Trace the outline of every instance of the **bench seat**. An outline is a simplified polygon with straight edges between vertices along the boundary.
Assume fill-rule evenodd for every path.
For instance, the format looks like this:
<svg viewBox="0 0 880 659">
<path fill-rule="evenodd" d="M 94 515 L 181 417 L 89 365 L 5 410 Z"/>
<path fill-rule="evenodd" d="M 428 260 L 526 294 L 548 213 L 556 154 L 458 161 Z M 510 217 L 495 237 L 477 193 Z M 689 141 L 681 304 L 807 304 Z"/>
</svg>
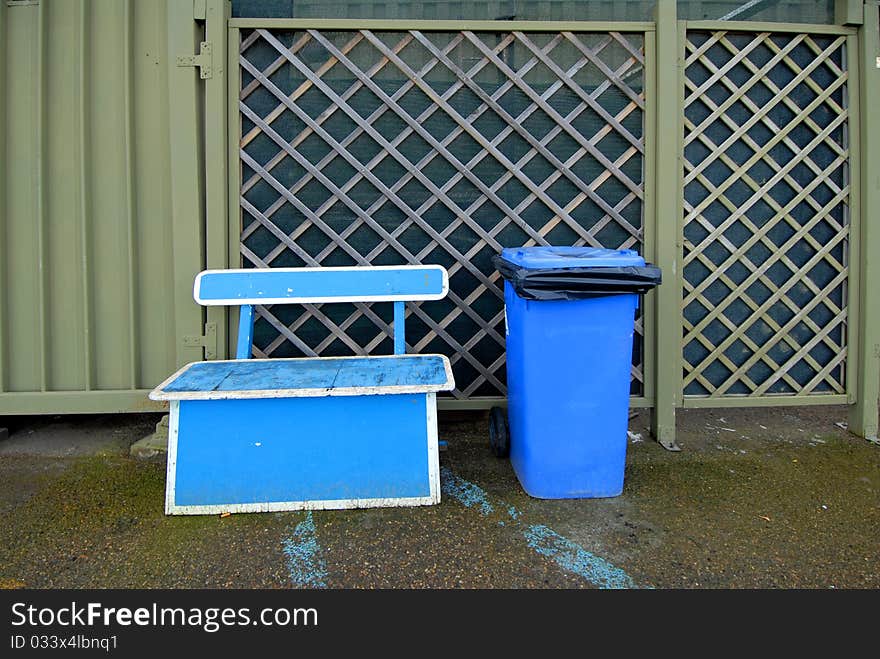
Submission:
<svg viewBox="0 0 880 659">
<path fill-rule="evenodd" d="M 439 392 L 451 389 L 453 381 L 449 360 L 444 355 L 391 355 L 384 356 L 237 360 L 190 363 L 160 385 L 150 396 L 153 400 L 215 400 L 263 398 L 345 396 Z"/>
<path fill-rule="evenodd" d="M 448 293 L 448 272 L 436 265 L 207 270 L 196 277 L 193 294 L 199 305 L 239 307 L 236 360 L 196 362 L 182 368 L 151 392 L 150 399 L 170 402 L 165 507 L 166 514 L 194 514 L 431 505 L 440 502 L 436 393 L 455 389 L 449 358 L 442 355 L 407 355 L 404 328 L 407 302 L 440 300 Z M 338 302 L 393 302 L 393 355 L 278 359 L 252 359 L 257 305 L 333 303 Z"/>
<path fill-rule="evenodd" d="M 170 401 L 168 476 L 166 483 L 166 514 L 190 514 L 425 505 L 437 504 L 440 496 L 437 447 L 436 392 L 454 388 L 449 360 L 444 355 L 391 355 L 387 356 L 236 360 L 189 363 L 151 393 L 151 399 Z"/>
</svg>

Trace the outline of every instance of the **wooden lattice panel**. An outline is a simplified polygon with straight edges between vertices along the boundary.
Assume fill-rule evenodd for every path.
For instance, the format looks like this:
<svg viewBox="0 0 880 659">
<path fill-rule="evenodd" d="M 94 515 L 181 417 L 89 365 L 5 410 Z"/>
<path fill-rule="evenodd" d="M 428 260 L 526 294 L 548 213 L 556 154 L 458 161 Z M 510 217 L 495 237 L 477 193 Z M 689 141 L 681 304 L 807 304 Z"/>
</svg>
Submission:
<svg viewBox="0 0 880 659">
<path fill-rule="evenodd" d="M 503 293 L 489 258 L 506 246 L 545 244 L 641 248 L 643 186 L 643 36 L 614 33 L 497 33 L 457 32 L 289 31 L 260 29 L 242 32 L 240 48 L 241 253 L 245 264 L 257 267 L 438 263 L 449 269 L 451 292 L 445 301 L 407 305 L 408 350 L 449 354 L 454 367 L 458 398 L 505 395 Z M 257 356 L 361 354 L 390 350 L 390 304 L 258 308 L 255 345 Z M 634 353 L 633 394 L 642 392 L 642 327 L 639 319 Z"/>
<path fill-rule="evenodd" d="M 850 189 L 848 179 L 846 37 L 802 34 L 689 32 L 686 39 L 684 216 L 684 392 L 691 396 L 748 396 L 829 394 L 844 393 L 847 342 L 848 212 Z"/>
</svg>

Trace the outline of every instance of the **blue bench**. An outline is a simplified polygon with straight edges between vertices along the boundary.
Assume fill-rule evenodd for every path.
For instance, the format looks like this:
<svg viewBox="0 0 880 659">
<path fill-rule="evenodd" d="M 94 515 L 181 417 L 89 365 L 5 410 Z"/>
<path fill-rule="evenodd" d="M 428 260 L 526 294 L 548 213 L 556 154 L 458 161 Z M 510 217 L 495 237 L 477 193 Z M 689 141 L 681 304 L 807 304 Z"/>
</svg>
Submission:
<svg viewBox="0 0 880 659">
<path fill-rule="evenodd" d="M 185 366 L 151 392 L 150 399 L 170 401 L 169 432 L 165 514 L 198 514 L 428 505 L 440 502 L 436 392 L 455 388 L 449 362 L 444 355 L 405 355 L 404 302 L 440 299 L 448 293 L 448 274 L 441 266 L 400 266 L 392 267 L 307 268 L 206 271 L 196 277 L 193 298 L 202 305 L 240 305 L 236 360 L 197 362 Z M 269 359 L 251 359 L 255 304 L 370 302 L 394 302 L 394 354 L 385 356 Z"/>
</svg>

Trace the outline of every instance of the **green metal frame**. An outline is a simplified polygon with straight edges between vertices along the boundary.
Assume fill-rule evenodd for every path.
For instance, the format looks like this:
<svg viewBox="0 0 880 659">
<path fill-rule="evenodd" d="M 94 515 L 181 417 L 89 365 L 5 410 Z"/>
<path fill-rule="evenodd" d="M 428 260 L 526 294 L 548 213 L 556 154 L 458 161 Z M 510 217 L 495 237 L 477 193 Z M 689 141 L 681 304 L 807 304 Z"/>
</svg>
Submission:
<svg viewBox="0 0 880 659">
<path fill-rule="evenodd" d="M 827 25 L 803 23 L 781 23 L 753 21 L 686 21 L 688 30 L 714 31 L 719 30 L 730 31 L 784 33 L 797 33 L 831 35 L 843 35 L 856 34 L 857 30 L 852 27 L 837 25 Z"/>
<path fill-rule="evenodd" d="M 654 130 L 653 226 L 655 246 L 654 261 L 663 271 L 664 283 L 653 292 L 656 328 L 653 353 L 656 361 L 655 400 L 652 428 L 655 438 L 668 450 L 679 450 L 675 440 L 675 409 L 681 405 L 682 378 L 681 356 L 681 325 L 680 316 L 682 283 L 680 266 L 682 249 L 681 232 L 683 205 L 681 181 L 683 168 L 681 123 L 683 95 L 683 75 L 681 59 L 683 51 L 683 25 L 677 21 L 675 2 L 657 3 L 655 10 L 656 41 L 652 83 L 654 87 L 654 123 L 646 124 Z M 659 93 L 661 89 L 670 91 Z"/>
<path fill-rule="evenodd" d="M 858 139 L 861 146 L 858 204 L 863 217 L 858 234 L 852 237 L 858 242 L 852 253 L 852 259 L 860 264 L 861 284 L 857 297 L 851 298 L 850 305 L 858 307 L 859 331 L 857 346 L 858 353 L 854 386 L 855 401 L 849 408 L 849 427 L 852 432 L 873 442 L 878 443 L 878 402 L 880 398 L 880 298 L 869 290 L 868 282 L 880 280 L 880 219 L 880 128 L 873 114 L 873 105 L 880 96 L 880 12 L 880 4 L 871 0 L 864 5 L 863 23 L 859 30 L 858 55 L 856 59 L 860 66 Z"/>
<path fill-rule="evenodd" d="M 755 397 L 733 395 L 715 398 L 684 397 L 682 408 L 714 408 L 749 407 L 796 406 L 834 405 L 843 405 L 848 403 L 848 396 L 844 394 L 836 394 L 832 395 L 779 395 Z"/>
<path fill-rule="evenodd" d="M 205 177 L 206 267 L 210 269 L 221 269 L 226 267 L 229 260 L 227 234 L 229 208 L 227 191 L 228 181 L 227 171 L 231 162 L 227 156 L 227 101 L 228 95 L 227 74 L 227 24 L 231 11 L 231 4 L 226 0 L 207 0 L 205 11 L 205 41 L 211 43 L 213 57 L 212 76 L 205 81 Z M 225 307 L 208 307 L 206 313 L 207 322 L 216 326 L 216 344 L 205 348 L 205 359 L 225 359 L 228 355 L 229 336 L 228 317 Z"/>
<path fill-rule="evenodd" d="M 657 215 L 657 155 L 656 132 L 657 109 L 656 105 L 657 93 L 656 32 L 652 30 L 644 34 L 644 87 L 645 107 L 643 115 L 644 131 L 643 179 L 644 183 L 642 251 L 644 255 L 651 255 L 651 259 L 656 263 L 657 255 L 657 233 L 655 223 Z M 643 298 L 642 307 L 643 339 L 643 383 L 641 403 L 637 402 L 637 397 L 631 396 L 629 404 L 633 407 L 655 407 L 657 396 L 658 361 L 656 347 L 653 340 L 656 336 L 658 325 L 658 308 L 657 293 L 656 289 Z"/>
<path fill-rule="evenodd" d="M 615 22 L 571 21 L 565 22 L 543 21 L 469 21 L 393 20 L 327 19 L 271 19 L 235 18 L 229 20 L 229 28 L 253 28 L 299 30 L 312 29 L 330 31 L 334 30 L 407 31 L 411 30 L 441 32 L 456 32 L 464 30 L 476 32 L 506 32 L 510 31 L 531 32 L 558 32 L 562 31 L 585 32 L 646 32 L 654 30 L 654 24 L 649 22 Z"/>
<path fill-rule="evenodd" d="M 848 35 L 845 53 L 849 77 L 848 96 L 845 100 L 849 113 L 856 113 L 855 118 L 847 123 L 847 137 L 850 158 L 848 171 L 850 190 L 848 216 L 850 225 L 849 246 L 850 250 L 848 267 L 849 275 L 846 304 L 848 316 L 847 321 L 847 356 L 845 366 L 845 389 L 847 396 L 847 404 L 857 403 L 858 378 L 861 349 L 859 337 L 863 334 L 861 304 L 851 302 L 861 298 L 864 274 L 860 257 L 862 226 L 867 220 L 862 211 L 862 166 L 863 151 L 861 140 L 861 127 L 859 119 L 863 114 L 861 103 L 861 66 L 857 35 Z"/>
<path fill-rule="evenodd" d="M 135 412 L 168 412 L 168 402 L 149 400 L 148 395 L 151 390 L 147 389 L 129 390 L 53 391 L 31 392 L 20 392 L 5 395 L 15 396 L 8 409 L 4 406 L 0 407 L 0 413 L 20 415 L 61 414 L 93 414 Z"/>
<path fill-rule="evenodd" d="M 0 62 L 0 89 L 4 90 L 4 94 L 0 96 L 0 239 L 6 240 L 7 226 L 7 189 L 8 168 L 6 155 L 7 147 L 7 85 L 6 62 Z M 7 280 L 5 263 L 0 268 L 0 393 L 6 391 L 7 338 L 6 325 L 6 300 Z M 7 6 L 5 2 L 0 2 L 0 38 L 4 39 L 7 32 Z M 0 44 L 0 53 L 4 52 L 5 44 Z"/>
<path fill-rule="evenodd" d="M 177 360 L 179 365 L 203 359 L 203 347 L 185 344 L 183 336 L 192 335 L 194 327 L 199 335 L 205 322 L 201 308 L 194 304 L 191 293 L 192 282 L 204 262 L 205 224 L 192 222 L 192 218 L 205 218 L 203 161 L 199 156 L 202 127 L 196 68 L 180 67 L 175 64 L 176 57 L 182 53 L 196 53 L 202 34 L 194 22 L 193 7 L 184 3 L 168 2 L 168 35 L 169 101 L 175 112 L 170 121 L 171 169 L 174 264 L 179 265 L 174 272 L 174 299 L 177 345 Z"/>
</svg>

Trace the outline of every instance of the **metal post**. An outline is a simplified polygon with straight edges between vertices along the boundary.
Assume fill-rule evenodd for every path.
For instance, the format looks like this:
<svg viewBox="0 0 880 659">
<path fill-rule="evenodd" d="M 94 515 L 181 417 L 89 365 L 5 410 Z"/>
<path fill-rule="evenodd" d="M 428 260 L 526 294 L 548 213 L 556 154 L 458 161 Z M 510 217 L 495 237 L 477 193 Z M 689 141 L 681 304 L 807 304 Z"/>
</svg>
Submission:
<svg viewBox="0 0 880 659">
<path fill-rule="evenodd" d="M 203 181 L 200 175 L 199 105 L 197 81 L 199 77 L 198 68 L 177 66 L 177 57 L 193 55 L 199 48 L 192 4 L 167 0 L 167 44 L 169 139 L 170 143 L 172 238 L 176 351 L 176 360 L 178 365 L 203 359 L 203 349 L 198 342 L 186 343 L 184 337 L 201 335 L 203 328 L 202 312 L 192 299 L 192 284 L 203 263 Z"/>
<path fill-rule="evenodd" d="M 211 77 L 205 80 L 205 162 L 206 264 L 209 269 L 227 268 L 228 259 L 227 246 L 228 219 L 227 210 L 228 195 L 227 158 L 227 93 L 227 22 L 230 12 L 229 0 L 208 0 L 205 10 L 205 41 L 211 44 L 212 60 Z M 225 359 L 228 342 L 227 335 L 228 307 L 214 306 L 207 308 L 207 322 L 216 323 L 218 354 L 210 354 L 206 351 L 205 359 Z"/>
<path fill-rule="evenodd" d="M 6 307 L 7 269 L 6 265 L 8 244 L 6 236 L 7 214 L 7 178 L 9 174 L 9 168 L 6 160 L 7 128 L 7 68 L 9 44 L 7 14 L 7 6 L 5 2 L 0 4 L 0 57 L 2 61 L 0 65 L 0 87 L 4 92 L 0 97 L 0 258 L 4 262 L 0 267 L 0 392 L 6 391 L 8 373 L 6 352 L 8 340 L 6 329 L 7 314 Z"/>
<path fill-rule="evenodd" d="M 870 1 L 865 3 L 863 24 L 859 30 L 859 120 L 861 164 L 860 201 L 862 212 L 859 235 L 852 238 L 858 249 L 853 249 L 852 259 L 858 262 L 861 279 L 858 298 L 850 301 L 850 305 L 858 305 L 858 348 L 857 371 L 854 382 L 856 401 L 849 409 L 849 431 L 878 444 L 878 403 L 880 399 L 880 301 L 869 283 L 880 281 L 880 216 L 880 129 L 874 117 L 875 111 L 871 106 L 873 100 L 880 98 L 880 4 Z"/>
<path fill-rule="evenodd" d="M 675 2 L 658 2 L 655 8 L 656 33 L 655 42 L 655 122 L 645 130 L 655 130 L 654 226 L 655 262 L 663 271 L 663 283 L 653 294 L 655 309 L 655 333 L 656 377 L 654 390 L 655 404 L 652 419 L 653 434 L 659 443 L 669 450 L 680 450 L 675 441 L 675 411 L 681 402 L 682 370 L 681 272 L 682 176 L 681 146 L 683 89 L 679 42 L 679 29 Z"/>
</svg>

